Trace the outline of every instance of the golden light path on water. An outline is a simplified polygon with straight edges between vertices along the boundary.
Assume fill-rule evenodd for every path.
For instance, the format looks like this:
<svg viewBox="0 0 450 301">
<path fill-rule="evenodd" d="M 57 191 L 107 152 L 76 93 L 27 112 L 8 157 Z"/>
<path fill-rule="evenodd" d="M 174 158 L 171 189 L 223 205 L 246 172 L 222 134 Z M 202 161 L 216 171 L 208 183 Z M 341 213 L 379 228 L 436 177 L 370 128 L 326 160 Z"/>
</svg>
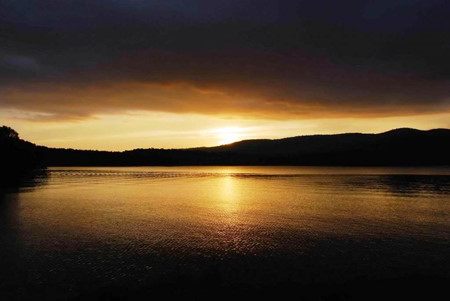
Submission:
<svg viewBox="0 0 450 301">
<path fill-rule="evenodd" d="M 448 252 L 450 232 L 450 168 L 244 167 L 219 167 L 54 167 L 17 190 L 0 195 L 0 221 L 1 263 L 0 284 L 20 292 L 53 293 L 57 296 L 71 296 L 78 292 L 115 294 L 117 288 L 126 287 L 127 296 L 131 292 L 148 296 L 158 290 L 163 293 L 179 286 L 208 293 L 205 289 L 283 285 L 289 282 L 296 293 L 300 285 L 305 289 L 324 282 L 325 291 L 312 289 L 314 294 L 326 292 L 327 285 L 346 283 L 364 295 L 379 288 L 379 281 L 391 282 L 395 279 L 402 281 L 401 294 L 411 286 L 411 275 L 418 275 L 414 288 L 432 283 L 439 289 L 448 277 Z M 361 288 L 361 278 L 368 285 L 374 289 Z"/>
<path fill-rule="evenodd" d="M 303 253 L 311 246 L 301 240 L 287 246 L 289 232 L 304 233 L 309 237 L 343 236 L 347 237 L 399 235 L 413 236 L 420 235 L 445 236 L 445 232 L 428 232 L 430 228 L 443 229 L 448 226 L 448 221 L 440 212 L 450 212 L 450 204 L 440 200 L 447 198 L 448 186 L 437 187 L 434 182 L 420 182 L 416 176 L 406 175 L 407 181 L 396 173 L 420 173 L 420 170 L 409 169 L 397 170 L 391 175 L 384 175 L 385 170 L 376 169 L 247 167 L 146 167 L 136 168 L 51 168 L 47 185 L 21 195 L 21 209 L 19 213 L 26 242 L 41 248 L 55 248 L 60 243 L 70 238 L 79 243 L 93 241 L 126 244 L 135 252 L 172 248 L 180 249 L 184 252 L 211 252 L 264 253 L 287 248 Z M 436 169 L 437 174 L 449 171 Z"/>
</svg>

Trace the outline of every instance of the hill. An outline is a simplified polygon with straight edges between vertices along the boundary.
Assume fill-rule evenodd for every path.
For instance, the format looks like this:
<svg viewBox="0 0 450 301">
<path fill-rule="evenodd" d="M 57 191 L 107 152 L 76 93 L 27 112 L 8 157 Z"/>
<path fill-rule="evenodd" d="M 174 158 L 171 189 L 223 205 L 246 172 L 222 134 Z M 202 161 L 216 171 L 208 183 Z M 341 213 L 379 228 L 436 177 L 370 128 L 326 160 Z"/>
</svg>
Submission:
<svg viewBox="0 0 450 301">
<path fill-rule="evenodd" d="M 20 139 L 15 131 L 7 127 L 2 127 L 0 142 L 0 153 L 4 170 L 22 171 L 41 166 L 114 166 L 189 165 L 319 165 L 364 166 L 439 166 L 450 165 L 450 129 L 436 129 L 427 131 L 405 128 L 397 129 L 378 134 L 346 133 L 348 134 L 302 136 L 272 140 L 266 139 L 246 140 L 222 146 L 184 149 L 138 149 L 120 152 L 94 151 L 43 147 Z"/>
<path fill-rule="evenodd" d="M 405 128 L 401 128 L 378 134 L 368 134 L 354 133 L 331 135 L 322 135 L 302 136 L 273 140 L 245 140 L 231 144 L 203 150 L 217 152 L 231 152 L 244 155 L 253 155 L 266 158 L 266 160 L 280 164 L 309 165 L 448 165 L 450 161 L 450 129 L 436 129 L 427 131 Z"/>
<path fill-rule="evenodd" d="M 450 129 L 437 129 L 426 131 L 405 128 L 401 128 L 378 134 L 368 134 L 354 133 L 331 135 L 322 135 L 302 136 L 272 140 L 265 139 L 253 140 L 246 140 L 218 147 L 167 150 L 163 149 L 138 149 L 121 152 L 85 151 L 66 149 L 40 148 L 47 165 L 120 165 L 245 165 L 348 165 L 353 166 L 362 165 L 450 165 Z"/>
</svg>

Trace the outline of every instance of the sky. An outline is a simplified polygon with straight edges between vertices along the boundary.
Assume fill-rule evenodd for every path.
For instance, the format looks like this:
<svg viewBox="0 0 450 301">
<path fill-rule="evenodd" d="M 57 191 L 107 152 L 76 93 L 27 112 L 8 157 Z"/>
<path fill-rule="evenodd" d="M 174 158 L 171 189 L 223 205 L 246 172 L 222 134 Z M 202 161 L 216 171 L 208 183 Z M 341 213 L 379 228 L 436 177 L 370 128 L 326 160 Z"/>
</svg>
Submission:
<svg viewBox="0 0 450 301">
<path fill-rule="evenodd" d="M 349 132 L 380 132 L 399 127 L 410 127 L 422 129 L 450 128 L 450 5 L 447 0 L 317 0 L 313 1 L 227 0 L 146 0 L 30 0 L 26 1 L 0 0 L 0 122 L 17 130 L 22 138 L 41 145 L 87 149 L 120 150 L 138 148 L 176 148 L 217 145 L 238 140 Z"/>
</svg>

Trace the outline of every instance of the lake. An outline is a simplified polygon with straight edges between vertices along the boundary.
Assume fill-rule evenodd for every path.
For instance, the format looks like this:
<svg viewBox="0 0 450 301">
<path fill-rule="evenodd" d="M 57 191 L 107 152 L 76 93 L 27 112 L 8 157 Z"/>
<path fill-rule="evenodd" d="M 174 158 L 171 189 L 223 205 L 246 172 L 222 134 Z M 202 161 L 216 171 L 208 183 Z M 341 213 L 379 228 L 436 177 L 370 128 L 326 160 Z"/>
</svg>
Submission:
<svg viewBox="0 0 450 301">
<path fill-rule="evenodd" d="M 448 293 L 445 287 L 450 279 L 450 168 L 359 168 L 321 167 L 54 167 L 25 181 L 18 187 L 11 187 L 0 194 L 0 300 L 125 299 L 154 296 L 191 298 L 198 297 L 275 296 L 290 293 L 307 300 L 330 299 L 376 299 L 387 295 L 400 297 L 411 296 L 433 297 Z"/>
</svg>

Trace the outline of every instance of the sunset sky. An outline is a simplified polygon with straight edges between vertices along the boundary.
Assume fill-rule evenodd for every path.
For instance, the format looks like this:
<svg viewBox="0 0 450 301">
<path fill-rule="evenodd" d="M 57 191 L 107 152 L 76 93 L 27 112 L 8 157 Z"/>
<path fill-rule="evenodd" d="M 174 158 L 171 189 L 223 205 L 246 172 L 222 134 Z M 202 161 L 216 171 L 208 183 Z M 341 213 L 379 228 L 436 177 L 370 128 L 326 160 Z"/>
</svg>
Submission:
<svg viewBox="0 0 450 301">
<path fill-rule="evenodd" d="M 277 138 L 300 135 L 351 132 L 379 132 L 399 127 L 426 129 L 450 126 L 450 6 L 448 0 L 320 0 L 310 1 L 228 0 L 147 0 L 30 0 L 26 1 L 0 0 L 0 123 L 15 128 L 24 139 L 46 146 L 114 150 L 155 147 L 173 148 L 214 145 L 255 138 Z"/>
</svg>

